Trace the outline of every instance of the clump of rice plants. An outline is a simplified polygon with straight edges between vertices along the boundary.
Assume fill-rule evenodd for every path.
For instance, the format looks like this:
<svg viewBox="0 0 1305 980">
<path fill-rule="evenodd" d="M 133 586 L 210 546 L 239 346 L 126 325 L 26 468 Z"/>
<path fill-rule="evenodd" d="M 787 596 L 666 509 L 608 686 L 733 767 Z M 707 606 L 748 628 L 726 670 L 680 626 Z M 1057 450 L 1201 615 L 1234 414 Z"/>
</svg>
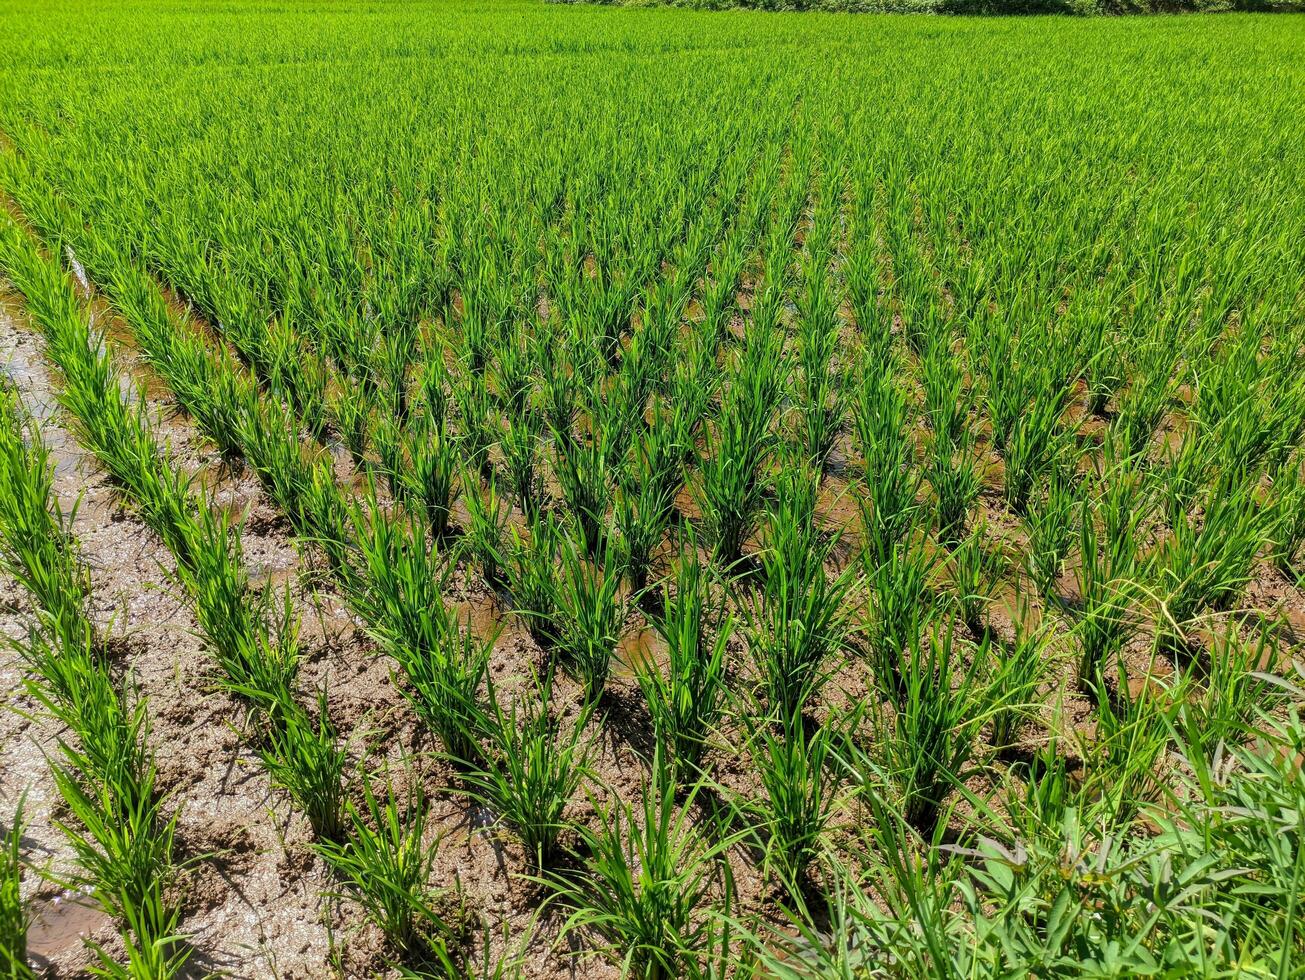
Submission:
<svg viewBox="0 0 1305 980">
<path fill-rule="evenodd" d="M 751 714 L 745 717 L 749 754 L 763 788 L 763 795 L 747 804 L 764 854 L 764 864 L 793 895 L 800 897 L 807 887 L 807 872 L 827 850 L 826 831 L 841 801 L 842 767 L 836 764 L 836 755 L 850 718 L 832 717 L 819 724 L 810 724 L 799 705 L 787 710 L 779 706 L 766 714 Z"/>
<path fill-rule="evenodd" d="M 474 734 L 484 740 L 483 764 L 469 765 L 464 777 L 474 795 L 509 826 L 524 846 L 527 856 L 536 867 L 544 867 L 558 852 L 560 840 L 569 825 L 564 814 L 587 772 L 589 748 L 584 734 L 592 713 L 591 701 L 569 721 L 558 716 L 561 706 L 554 704 L 552 673 L 545 673 L 520 698 L 501 690 L 489 679 L 487 705 L 479 710 L 474 720 Z"/>
<path fill-rule="evenodd" d="M 709 958 L 725 926 L 718 914 L 730 912 L 731 886 L 729 864 L 722 856 L 738 836 L 696 823 L 692 818 L 699 783 L 692 785 L 682 801 L 677 800 L 676 783 L 659 750 L 654 759 L 650 781 L 637 812 L 629 803 L 599 804 L 600 831 L 583 830 L 585 859 L 578 873 L 550 879 L 560 899 L 569 909 L 563 932 L 579 931 L 598 938 L 597 952 L 633 977 L 660 978 L 709 976 Z M 724 908 L 716 911 L 714 896 L 723 885 Z"/>
<path fill-rule="evenodd" d="M 651 622 L 666 644 L 667 662 L 664 674 L 660 665 L 652 662 L 639 666 L 638 681 L 647 702 L 659 748 L 667 766 L 691 773 L 696 769 L 707 746 L 707 741 L 724 712 L 728 690 L 726 683 L 727 651 L 733 628 L 733 618 L 726 610 L 723 596 L 713 598 L 711 572 L 698 557 L 696 540 L 691 534 L 682 542 L 673 588 L 664 585 L 661 611 Z"/>
<path fill-rule="evenodd" d="M 412 772 L 404 771 L 399 774 L 407 789 L 395 785 L 394 774 L 386 771 L 384 792 L 373 789 L 371 774 L 363 773 L 361 806 L 350 802 L 347 808 L 347 834 L 343 841 L 323 840 L 315 848 L 337 875 L 352 887 L 346 896 L 359 903 L 390 944 L 401 968 L 416 969 L 421 976 L 463 977 L 468 931 L 463 901 L 455 888 L 435 888 L 430 881 L 442 841 L 428 834 L 427 800 Z"/>
<path fill-rule="evenodd" d="M 973 772 L 979 750 L 976 735 L 994 711 L 996 694 L 988 678 L 988 638 L 975 649 L 958 638 L 951 624 L 940 624 L 924 635 L 917 634 L 901 655 L 899 700 L 875 716 L 876 747 L 856 753 L 854 767 L 860 785 L 889 785 L 907 822 L 927 834 L 937 825 L 954 790 Z"/>
<path fill-rule="evenodd" d="M 815 523 L 817 474 L 800 466 L 793 466 L 780 478 L 776 507 L 767 516 L 760 561 L 760 581 L 754 593 L 747 582 L 743 587 L 743 630 L 769 705 L 787 716 L 820 687 L 828 663 L 845 648 L 851 610 L 847 600 L 855 581 L 850 570 L 831 578 L 825 568 L 837 540 L 822 533 Z"/>
</svg>

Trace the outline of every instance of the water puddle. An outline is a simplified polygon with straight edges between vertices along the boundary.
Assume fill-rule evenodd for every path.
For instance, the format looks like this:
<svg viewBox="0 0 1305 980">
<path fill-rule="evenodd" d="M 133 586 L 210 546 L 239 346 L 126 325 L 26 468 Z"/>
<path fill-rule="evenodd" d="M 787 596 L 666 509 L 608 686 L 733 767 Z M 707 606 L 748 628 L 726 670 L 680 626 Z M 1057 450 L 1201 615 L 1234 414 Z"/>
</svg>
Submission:
<svg viewBox="0 0 1305 980">
<path fill-rule="evenodd" d="M 20 320 L 21 312 L 16 300 L 10 295 L 0 294 L 0 374 L 18 391 L 24 407 L 42 426 L 42 434 L 49 451 L 56 478 L 80 473 L 81 450 L 65 430 L 57 425 L 58 403 L 54 381 L 42 355 L 35 333 L 24 328 Z M 55 425 L 46 425 L 54 420 Z"/>
<path fill-rule="evenodd" d="M 664 640 L 656 630 L 650 626 L 640 626 L 637 630 L 626 634 L 618 642 L 611 669 L 612 676 L 624 679 L 632 679 L 645 670 L 658 667 L 665 659 L 666 646 Z"/>
<path fill-rule="evenodd" d="M 68 891 L 35 906 L 28 932 L 28 952 L 30 957 L 38 961 L 53 959 L 72 949 L 80 949 L 86 938 L 112 923 L 110 917 L 100 909 L 88 904 L 89 900 L 75 892 Z"/>
</svg>

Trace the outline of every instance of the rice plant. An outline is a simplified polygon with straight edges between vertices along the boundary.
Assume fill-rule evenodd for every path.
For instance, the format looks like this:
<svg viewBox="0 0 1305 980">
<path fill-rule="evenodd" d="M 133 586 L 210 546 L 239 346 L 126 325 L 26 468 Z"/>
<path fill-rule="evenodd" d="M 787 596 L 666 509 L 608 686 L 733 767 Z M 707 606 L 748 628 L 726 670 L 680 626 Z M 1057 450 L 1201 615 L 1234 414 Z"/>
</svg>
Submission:
<svg viewBox="0 0 1305 980">
<path fill-rule="evenodd" d="M 889 365 L 867 365 L 859 391 L 855 423 L 863 459 L 866 491 L 863 525 L 865 535 L 880 560 L 884 559 L 912 525 L 922 479 L 915 465 L 915 448 L 909 432 L 911 418 L 906 400 Z"/>
<path fill-rule="evenodd" d="M 651 622 L 666 644 L 667 656 L 665 674 L 658 663 L 644 663 L 638 670 L 638 681 L 645 698 L 665 765 L 691 773 L 697 769 L 710 736 L 724 712 L 728 691 L 726 685 L 727 653 L 734 624 L 722 598 L 713 598 L 711 571 L 698 558 L 696 541 L 691 534 L 683 541 L 672 587 L 664 584 L 661 612 Z"/>
<path fill-rule="evenodd" d="M 868 548 L 861 557 L 867 594 L 866 624 L 860 642 L 874 682 L 882 695 L 895 701 L 903 692 L 902 652 L 939 614 L 938 601 L 932 590 L 932 580 L 938 559 L 922 549 L 902 542 L 895 547 L 881 560 Z"/>
<path fill-rule="evenodd" d="M 851 610 L 848 598 L 855 583 L 851 569 L 831 579 L 824 568 L 838 540 L 819 531 L 815 519 L 817 474 L 798 466 L 786 470 L 780 481 L 775 509 L 767 515 L 760 560 L 762 577 L 754 593 L 745 583 L 740 600 L 743 630 L 769 705 L 786 716 L 819 687 L 828 663 L 845 648 Z"/>
<path fill-rule="evenodd" d="M 951 554 L 952 572 L 956 606 L 964 623 L 977 637 L 982 635 L 989 629 L 983 614 L 995 596 L 996 589 L 1004 575 L 1007 562 L 1002 546 L 987 543 L 986 527 L 980 524 Z"/>
<path fill-rule="evenodd" d="M 1107 659 L 1117 654 L 1136 629 L 1135 607 L 1139 597 L 1139 581 L 1142 572 L 1139 537 L 1150 508 L 1137 474 L 1123 470 L 1105 486 L 1094 507 L 1085 496 L 1080 504 L 1077 581 L 1080 599 L 1077 622 L 1074 628 L 1079 644 L 1078 681 L 1086 689 L 1094 689 L 1099 682 L 1099 674 Z"/>
<path fill-rule="evenodd" d="M 583 684 L 586 698 L 591 703 L 596 703 L 604 690 L 626 612 L 626 600 L 622 593 L 623 566 L 618 553 L 619 546 L 609 538 L 600 561 L 590 562 L 581 554 L 580 547 L 570 534 L 564 532 L 561 537 L 559 578 L 549 583 L 552 594 L 548 604 L 556 610 L 556 647 L 565 664 Z"/>
<path fill-rule="evenodd" d="M 322 841 L 338 841 L 347 830 L 344 777 L 346 754 L 327 712 L 326 693 L 319 692 L 316 718 L 297 705 L 283 705 L 273 724 L 269 725 L 264 741 L 257 746 L 258 754 L 275 787 L 286 792 L 308 820 L 316 838 Z"/>
<path fill-rule="evenodd" d="M 1039 591 L 1046 596 L 1054 595 L 1058 580 L 1074 544 L 1075 534 L 1074 524 L 1077 498 L 1068 477 L 1060 469 L 1054 469 L 1049 479 L 1044 499 L 1029 506 L 1023 517 L 1028 536 L 1028 569 Z"/>
<path fill-rule="evenodd" d="M 373 636 L 398 664 L 411 686 L 404 692 L 418 714 L 454 758 L 474 758 L 477 746 L 467 738 L 495 637 L 473 638 L 468 624 L 462 626 L 445 606 L 443 597 L 454 566 L 429 537 L 422 522 L 396 521 L 374 509 L 355 511 L 356 540 L 371 588 L 354 598 L 351 604 L 365 619 Z"/>
<path fill-rule="evenodd" d="M 584 860 L 579 874 L 552 878 L 559 899 L 570 909 L 562 933 L 580 931 L 597 939 L 596 952 L 615 964 L 625 976 L 648 978 L 704 977 L 709 975 L 709 957 L 723 927 L 715 909 L 717 890 L 724 887 L 724 914 L 730 913 L 731 886 L 729 864 L 722 856 L 738 838 L 727 833 L 712 833 L 692 819 L 699 783 L 691 787 L 683 800 L 677 800 L 676 783 L 659 751 L 653 760 L 650 781 L 638 809 L 627 803 L 598 804 L 600 831 L 582 830 Z"/>
<path fill-rule="evenodd" d="M 754 821 L 764 855 L 764 864 L 794 896 L 801 896 L 807 887 L 807 872 L 826 850 L 825 832 L 841 801 L 842 770 L 834 760 L 851 719 L 832 717 L 818 725 L 809 725 L 800 705 L 790 710 L 777 707 L 767 714 L 745 716 L 748 751 L 764 792 L 746 805 Z"/>
<path fill-rule="evenodd" d="M 341 879 L 352 887 L 344 896 L 358 903 L 383 934 L 402 967 L 417 970 L 421 976 L 464 977 L 464 959 L 469 938 L 464 903 L 456 888 L 437 888 L 430 881 L 441 843 L 441 837 L 428 834 L 428 803 L 412 771 L 399 773 L 407 788 L 396 787 L 393 773 L 386 771 L 384 792 L 373 789 L 371 773 L 361 774 L 362 805 L 347 804 L 347 833 L 343 841 L 324 840 L 315 845 L 318 853 Z"/>
<path fill-rule="evenodd" d="M 24 829 L 24 799 L 20 797 L 12 822 L 3 835 L 0 857 L 0 966 L 5 976 L 14 980 L 34 980 L 35 974 L 29 965 L 27 954 L 27 939 L 30 922 L 28 911 L 23 900 L 21 889 L 23 873 L 22 841 Z"/>
<path fill-rule="evenodd" d="M 971 511 L 979 495 L 981 484 L 975 463 L 969 458 L 970 448 L 968 437 L 957 448 L 951 438 L 936 437 L 932 446 L 928 477 L 935 499 L 935 527 L 939 542 L 950 548 L 957 546 L 964 537 Z"/>
<path fill-rule="evenodd" d="M 708 536 L 719 559 L 729 565 L 740 557 L 745 539 L 752 530 L 767 485 L 763 465 L 770 456 L 775 438 L 771 426 L 773 413 L 778 404 L 783 378 L 780 342 L 774 329 L 757 329 L 751 335 L 716 421 L 709 428 L 695 492 Z"/>
<path fill-rule="evenodd" d="M 1016 744 L 1021 726 L 1037 716 L 1039 692 L 1053 672 L 1055 662 L 1049 649 L 1052 631 L 1044 625 L 1034 626 L 1026 625 L 1029 613 L 1025 608 L 1017 620 L 1012 640 L 1007 643 L 994 643 L 989 647 L 995 661 L 991 669 L 991 683 L 993 694 L 993 707 L 989 737 L 992 745 L 999 750 L 1009 748 Z"/>
<path fill-rule="evenodd" d="M 893 788 L 894 798 L 908 824 L 928 834 L 942 817 L 952 792 L 971 775 L 982 758 L 977 742 L 978 732 L 994 711 L 997 696 L 987 671 L 990 657 L 987 638 L 976 648 L 968 648 L 946 624 L 914 637 L 900 659 L 901 695 L 895 706 L 875 716 L 876 746 L 858 753 L 853 764 L 858 785 L 877 785 L 882 782 Z"/>
<path fill-rule="evenodd" d="M 480 708 L 474 722 L 474 733 L 486 742 L 485 763 L 470 767 L 463 777 L 473 793 L 515 832 L 535 868 L 543 867 L 558 853 L 559 841 L 569 825 L 564 813 L 588 772 L 588 746 L 584 733 L 592 713 L 591 701 L 569 721 L 557 716 L 560 707 L 553 702 L 553 677 L 547 672 L 521 698 L 502 691 L 488 678 L 487 706 Z"/>
</svg>

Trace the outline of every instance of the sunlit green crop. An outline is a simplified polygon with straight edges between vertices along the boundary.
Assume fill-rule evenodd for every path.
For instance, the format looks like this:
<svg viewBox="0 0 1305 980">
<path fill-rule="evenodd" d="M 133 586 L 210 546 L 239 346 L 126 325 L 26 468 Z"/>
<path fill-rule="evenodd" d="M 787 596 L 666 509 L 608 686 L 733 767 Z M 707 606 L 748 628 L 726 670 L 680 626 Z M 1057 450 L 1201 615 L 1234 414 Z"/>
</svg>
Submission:
<svg viewBox="0 0 1305 980">
<path fill-rule="evenodd" d="M 385 938 L 383 958 L 408 975 L 510 974 L 518 957 L 487 939 L 506 931 L 546 974 L 608 960 L 633 977 L 1305 976 L 1305 782 L 1300 778 L 1305 492 L 1305 25 L 1288 17 L 997 20 L 598 8 L 516 0 L 281 4 L 0 0 L 0 271 L 27 308 L 60 379 L 61 418 L 170 553 L 225 686 L 251 709 L 243 735 L 277 791 L 305 815 L 336 887 Z M 308 688 L 292 597 L 251 586 L 236 529 L 175 463 L 118 363 L 132 351 L 213 453 L 248 466 L 296 539 L 309 586 L 332 593 L 368 639 L 342 655 L 383 659 L 415 733 L 401 746 L 336 723 L 333 680 Z M 515 876 L 481 882 L 449 876 L 448 854 L 507 842 L 521 855 Z M 33 581 L 47 633 L 80 624 L 80 593 Z M 483 831 L 450 845 L 434 802 L 451 796 L 487 814 Z M 4 866 L 8 948 L 22 943 L 18 854 Z M 53 561 L 64 552 L 14 534 L 11 549 Z M 501 917 L 507 892 L 533 910 L 528 927 Z M 150 725 L 142 707 L 129 732 L 147 761 Z M 105 338 L 97 317 L 108 307 L 126 327 Z M 23 427 L 5 445 L 21 461 Z"/>
</svg>

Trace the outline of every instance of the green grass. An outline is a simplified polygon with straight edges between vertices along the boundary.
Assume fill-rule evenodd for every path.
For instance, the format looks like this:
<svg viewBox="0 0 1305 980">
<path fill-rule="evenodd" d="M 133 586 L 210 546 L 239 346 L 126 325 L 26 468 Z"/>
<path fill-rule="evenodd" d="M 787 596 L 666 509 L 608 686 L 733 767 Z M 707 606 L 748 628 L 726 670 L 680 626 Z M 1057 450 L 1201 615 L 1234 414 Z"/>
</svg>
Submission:
<svg viewBox="0 0 1305 980">
<path fill-rule="evenodd" d="M 6 2 L 0 48 L 0 265 L 43 333 L 72 430 L 170 552 L 226 687 L 251 707 L 250 739 L 273 782 L 310 821 L 317 847 L 405 973 L 455 974 L 507 961 L 473 954 L 475 931 L 512 930 L 441 875 L 428 772 L 354 772 L 329 687 L 306 691 L 291 595 L 250 585 L 235 528 L 175 464 L 114 357 L 130 347 L 216 452 L 247 465 L 374 646 L 415 717 L 414 750 L 435 746 L 455 793 L 474 796 L 520 844 L 545 925 L 633 976 L 781 976 L 1303 976 L 1301 813 L 1298 641 L 1305 487 L 1305 259 L 1302 26 L 1261 16 L 1112 20 L 839 17 L 612 9 L 527 2 L 182 6 Z M 83 863 L 120 890 L 137 887 L 171 830 L 148 806 L 98 807 L 82 775 L 122 762 L 152 798 L 147 716 L 99 670 L 71 544 L 41 518 L 49 486 L 15 478 L 0 511 L 46 638 L 29 659 L 54 713 L 88 719 L 59 757 Z M 177 923 L 142 903 L 118 912 L 168 947 Z M 89 292 L 122 316 L 112 336 Z"/>
</svg>

